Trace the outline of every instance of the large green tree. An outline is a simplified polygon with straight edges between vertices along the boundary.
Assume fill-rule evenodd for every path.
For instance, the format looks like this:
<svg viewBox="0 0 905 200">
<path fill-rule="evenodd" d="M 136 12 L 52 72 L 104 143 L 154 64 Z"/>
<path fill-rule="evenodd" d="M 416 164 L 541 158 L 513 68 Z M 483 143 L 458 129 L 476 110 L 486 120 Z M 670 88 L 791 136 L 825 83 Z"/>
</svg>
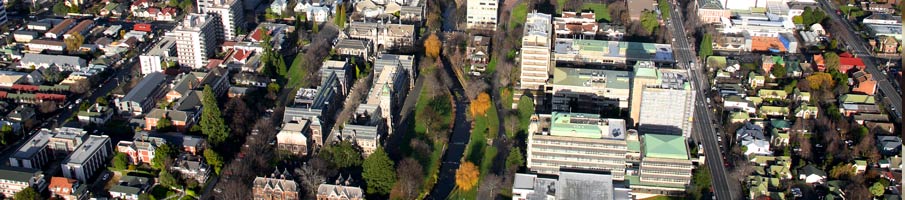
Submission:
<svg viewBox="0 0 905 200">
<path fill-rule="evenodd" d="M 651 34 L 660 26 L 659 21 L 657 17 L 657 15 L 650 11 L 643 11 L 640 19 L 642 27 L 646 32 L 647 34 Z"/>
<path fill-rule="evenodd" d="M 840 58 L 837 53 L 831 52 L 827 52 L 823 54 L 824 59 L 826 68 L 827 71 L 838 70 L 840 65 Z"/>
<path fill-rule="evenodd" d="M 346 168 L 350 167 L 359 166 L 362 164 L 362 160 L 360 152 L 348 141 L 339 142 L 341 143 L 326 146 L 319 152 L 318 156 L 324 160 L 330 162 L 332 168 Z"/>
<path fill-rule="evenodd" d="M 506 165 L 507 168 L 511 170 L 516 169 L 517 169 L 523 165 L 525 161 L 524 158 L 523 154 L 521 153 L 521 149 L 518 147 L 514 147 L 510 149 L 510 152 L 507 158 Z"/>
<path fill-rule="evenodd" d="M 218 145 L 227 140 L 230 131 L 223 118 L 215 96 L 210 85 L 205 85 L 203 92 L 203 99 L 202 104 L 203 108 L 200 123 L 202 129 L 202 133 L 207 136 L 208 142 L 214 145 Z"/>
<path fill-rule="evenodd" d="M 158 120 L 156 128 L 157 128 L 158 132 L 167 132 L 172 131 L 173 126 L 173 122 L 172 121 L 168 116 L 163 116 L 165 117 L 162 117 Z"/>
<path fill-rule="evenodd" d="M 367 193 L 371 194 L 388 195 L 396 181 L 396 175 L 393 161 L 388 156 L 381 146 L 364 160 L 362 176 L 365 181 L 367 188 Z"/>
<path fill-rule="evenodd" d="M 879 182 L 875 182 L 869 189 L 870 193 L 875 196 L 880 197 L 878 196 L 883 196 L 885 193 L 885 189 L 884 185 Z"/>
<path fill-rule="evenodd" d="M 705 59 L 709 56 L 713 55 L 712 47 L 712 36 L 709 34 L 705 34 L 702 39 L 700 45 L 699 51 L 699 55 L 701 59 Z"/>
<path fill-rule="evenodd" d="M 806 7 L 801 15 L 802 21 L 803 24 L 808 27 L 816 23 L 820 23 L 825 19 L 828 17 L 826 15 L 822 10 L 818 9 L 814 9 L 810 7 Z"/>
<path fill-rule="evenodd" d="M 119 152 L 117 152 L 114 157 L 112 161 L 113 167 L 118 170 L 125 170 L 128 164 L 128 159 L 126 154 Z"/>
<path fill-rule="evenodd" d="M 152 168 L 160 170 L 165 169 L 166 165 L 166 163 L 171 157 L 171 156 L 175 154 L 175 149 L 172 149 L 169 145 L 165 144 L 162 144 L 156 148 L 154 154 L 154 158 L 152 158 L 151 163 Z"/>
<path fill-rule="evenodd" d="M 787 73 L 787 68 L 783 65 L 785 64 L 781 63 L 778 62 L 774 64 L 771 70 L 771 74 L 776 78 L 784 78 Z"/>
<path fill-rule="evenodd" d="M 17 200 L 38 200 L 42 199 L 40 195 L 34 188 L 30 187 L 26 187 L 26 188 L 16 193 L 15 194 L 12 199 Z"/>
<path fill-rule="evenodd" d="M 161 185 L 172 188 L 177 187 L 179 184 L 177 180 L 174 176 L 174 175 L 170 173 L 166 170 L 165 169 L 160 171 L 158 178 Z"/>
<path fill-rule="evenodd" d="M 203 153 L 207 164 L 213 168 L 215 173 L 215 174 L 219 174 L 222 168 L 223 164 L 224 164 L 223 159 L 218 153 L 209 148 L 205 149 Z"/>
</svg>

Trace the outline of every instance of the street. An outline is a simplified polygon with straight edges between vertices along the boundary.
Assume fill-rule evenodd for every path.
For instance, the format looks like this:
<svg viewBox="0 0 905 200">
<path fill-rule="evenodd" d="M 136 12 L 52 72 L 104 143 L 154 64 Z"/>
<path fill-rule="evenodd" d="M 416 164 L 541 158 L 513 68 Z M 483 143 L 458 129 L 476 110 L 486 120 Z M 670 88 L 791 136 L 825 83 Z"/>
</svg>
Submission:
<svg viewBox="0 0 905 200">
<path fill-rule="evenodd" d="M 902 103 L 901 95 L 892 85 L 889 78 L 877 68 L 870 50 L 866 48 L 866 45 L 864 40 L 854 35 L 856 32 L 848 21 L 839 16 L 834 8 L 825 1 L 819 1 L 821 7 L 827 14 L 830 18 L 828 21 L 832 23 L 842 24 L 848 31 L 836 31 L 839 32 L 845 32 L 844 34 L 840 34 L 845 38 L 838 38 L 853 44 L 848 45 L 852 54 L 862 59 L 866 67 L 866 71 L 871 74 L 872 78 L 878 82 L 879 95 L 882 96 L 888 97 L 891 102 L 891 105 L 886 105 L 892 110 L 888 113 L 893 113 L 895 118 L 894 120 L 901 120 L 901 101 Z"/>
<path fill-rule="evenodd" d="M 739 196 L 732 193 L 740 191 L 738 182 L 728 180 L 726 169 L 725 169 L 713 125 L 711 122 L 711 114 L 706 103 L 706 90 L 710 88 L 707 85 L 707 77 L 696 68 L 696 55 L 692 47 L 688 42 L 683 21 L 677 8 L 674 12 L 670 12 L 670 28 L 675 39 L 673 46 L 673 51 L 679 67 L 683 67 L 688 70 L 695 94 L 695 109 L 693 117 L 694 128 L 694 132 L 698 142 L 702 143 L 706 158 L 705 161 L 711 172 L 713 192 L 716 199 L 734 199 Z M 672 3 L 670 6 L 675 7 Z"/>
</svg>

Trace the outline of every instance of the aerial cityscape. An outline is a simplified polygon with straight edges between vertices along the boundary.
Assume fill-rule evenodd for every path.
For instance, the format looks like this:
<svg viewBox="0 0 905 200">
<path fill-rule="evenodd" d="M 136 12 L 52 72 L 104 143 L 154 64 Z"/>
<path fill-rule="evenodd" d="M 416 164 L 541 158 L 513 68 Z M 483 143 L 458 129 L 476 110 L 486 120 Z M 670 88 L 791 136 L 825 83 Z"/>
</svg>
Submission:
<svg viewBox="0 0 905 200">
<path fill-rule="evenodd" d="M 902 156 L 902 25 L 905 2 L 894 0 L 56 0 L 5 0 L 0 6 L 0 199 L 40 200 L 172 200 L 247 199 L 251 200 L 476 199 L 551 200 L 808 199 L 902 200 Z"/>
</svg>

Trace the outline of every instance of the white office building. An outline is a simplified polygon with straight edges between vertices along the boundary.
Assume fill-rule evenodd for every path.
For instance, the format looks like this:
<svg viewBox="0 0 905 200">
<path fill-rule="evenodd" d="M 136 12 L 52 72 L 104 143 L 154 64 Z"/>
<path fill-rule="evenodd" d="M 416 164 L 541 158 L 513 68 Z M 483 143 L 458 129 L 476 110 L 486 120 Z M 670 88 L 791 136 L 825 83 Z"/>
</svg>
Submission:
<svg viewBox="0 0 905 200">
<path fill-rule="evenodd" d="M 215 55 L 219 46 L 218 43 L 221 42 L 218 38 L 222 38 L 223 31 L 220 27 L 219 18 L 217 15 L 197 14 L 187 14 L 182 23 L 172 32 L 169 35 L 176 38 L 177 58 L 180 65 L 187 66 L 193 68 L 204 68 L 208 62 L 208 58 Z"/>
<path fill-rule="evenodd" d="M 64 177 L 78 180 L 86 183 L 99 169 L 106 167 L 106 161 L 113 153 L 112 143 L 109 137 L 105 135 L 90 135 L 88 139 L 65 160 L 62 162 L 61 167 Z"/>
<path fill-rule="evenodd" d="M 160 41 L 156 43 L 148 53 L 139 56 L 139 60 L 141 67 L 141 75 L 147 75 L 156 72 L 163 72 L 163 68 L 164 69 L 171 66 L 165 66 L 164 62 L 169 61 L 175 61 L 176 49 L 176 42 L 175 38 L 171 37 L 163 37 Z"/>
<path fill-rule="evenodd" d="M 475 29 L 496 30 L 497 21 L 498 21 L 497 17 L 499 5 L 497 0 L 467 0 L 467 19 L 466 24 L 468 29 Z"/>
<path fill-rule="evenodd" d="M 520 89 L 541 89 L 545 86 L 549 76 L 549 72 L 552 68 L 551 53 L 553 28 L 552 27 L 552 16 L 548 14 L 533 12 L 528 14 L 524 29 L 524 34 L 522 39 L 521 60 Z"/>
<path fill-rule="evenodd" d="M 643 86 L 641 96 L 640 108 L 639 131 L 646 133 L 658 133 L 680 135 L 690 138 L 692 117 L 695 99 L 694 92 L 691 88 L 687 73 L 683 70 L 678 70 L 660 69 L 656 83 Z"/>
<path fill-rule="evenodd" d="M 197 0 L 198 9 L 200 13 L 217 14 L 221 23 L 222 33 L 222 39 L 231 40 L 235 39 L 238 27 L 243 25 L 244 9 L 241 0 Z"/>
</svg>

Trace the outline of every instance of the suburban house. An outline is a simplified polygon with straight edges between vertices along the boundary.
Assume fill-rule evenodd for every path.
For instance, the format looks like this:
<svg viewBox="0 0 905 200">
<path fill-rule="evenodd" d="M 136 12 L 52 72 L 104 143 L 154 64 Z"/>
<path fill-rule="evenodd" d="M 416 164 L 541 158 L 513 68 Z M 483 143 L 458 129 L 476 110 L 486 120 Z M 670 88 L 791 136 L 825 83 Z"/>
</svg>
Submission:
<svg viewBox="0 0 905 200">
<path fill-rule="evenodd" d="M 743 127 L 736 131 L 736 135 L 739 141 L 743 147 L 743 153 L 747 156 L 751 156 L 752 154 L 763 155 L 772 155 L 772 152 L 770 150 L 770 144 L 769 140 L 765 137 L 764 133 L 764 129 L 760 126 L 752 123 L 746 123 Z"/>
<path fill-rule="evenodd" d="M 110 193 L 113 198 L 131 200 L 138 200 L 140 195 L 145 192 L 149 192 L 150 187 L 152 185 L 149 178 L 143 177 L 124 175 L 126 176 L 121 177 L 118 184 L 113 186 L 109 189 Z"/>
<path fill-rule="evenodd" d="M 50 192 L 52 198 L 56 198 L 64 200 L 82 200 L 87 199 L 88 195 L 88 185 L 82 184 L 77 180 L 63 177 L 52 177 L 49 184 L 48 189 Z"/>
<path fill-rule="evenodd" d="M 38 191 L 42 191 L 46 188 L 48 184 L 42 171 L 38 169 L 14 168 L 6 168 L 0 169 L 0 194 L 5 197 L 12 197 L 20 191 L 26 188 L 31 187 Z"/>
<path fill-rule="evenodd" d="M 811 184 L 816 183 L 823 183 L 827 177 L 827 173 L 823 171 L 812 165 L 808 165 L 799 170 L 799 180 L 803 180 L 807 183 Z"/>
</svg>

